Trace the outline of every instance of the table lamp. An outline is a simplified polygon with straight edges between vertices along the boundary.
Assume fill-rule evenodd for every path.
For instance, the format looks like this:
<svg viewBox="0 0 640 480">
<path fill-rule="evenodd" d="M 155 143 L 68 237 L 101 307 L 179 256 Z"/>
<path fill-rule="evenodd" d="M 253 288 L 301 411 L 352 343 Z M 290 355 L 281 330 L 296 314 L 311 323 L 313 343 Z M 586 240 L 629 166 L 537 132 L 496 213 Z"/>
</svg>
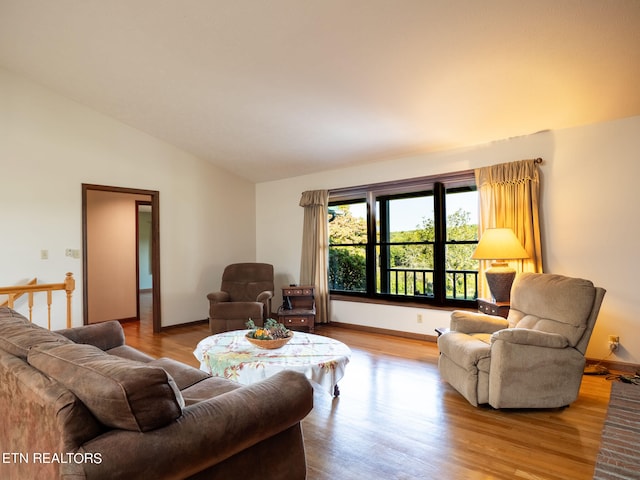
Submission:
<svg viewBox="0 0 640 480">
<path fill-rule="evenodd" d="M 505 261 L 512 259 L 525 259 L 530 257 L 510 228 L 491 228 L 484 231 L 476 248 L 471 258 L 478 260 L 494 260 L 491 266 L 485 273 L 491 294 L 496 302 L 508 302 L 510 299 L 510 290 L 515 277 L 516 271 Z"/>
</svg>

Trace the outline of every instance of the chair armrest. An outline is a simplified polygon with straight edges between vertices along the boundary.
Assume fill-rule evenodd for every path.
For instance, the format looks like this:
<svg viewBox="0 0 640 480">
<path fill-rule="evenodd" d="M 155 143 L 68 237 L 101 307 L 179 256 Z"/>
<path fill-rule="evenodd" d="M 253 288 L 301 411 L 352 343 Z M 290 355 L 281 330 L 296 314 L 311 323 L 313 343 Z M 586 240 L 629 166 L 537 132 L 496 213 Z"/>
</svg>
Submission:
<svg viewBox="0 0 640 480">
<path fill-rule="evenodd" d="M 494 333 L 491 338 L 491 343 L 501 340 L 509 343 L 516 344 L 536 346 L 560 349 L 566 348 L 569 344 L 568 340 L 563 336 L 559 334 L 540 331 L 522 328 L 511 328 L 509 329 L 504 329 Z"/>
<path fill-rule="evenodd" d="M 125 345 L 125 337 L 121 324 L 117 321 L 104 322 L 55 331 L 76 343 L 93 345 L 105 351 L 114 348 Z"/>
<path fill-rule="evenodd" d="M 211 303 L 227 302 L 230 300 L 230 296 L 227 292 L 217 291 L 219 292 L 214 292 L 207 294 L 207 297 Z"/>
<path fill-rule="evenodd" d="M 270 291 L 262 291 L 257 297 L 256 301 L 265 303 L 264 302 L 272 298 L 274 294 L 274 292 Z"/>
<path fill-rule="evenodd" d="M 145 433 L 122 431 L 112 431 L 84 444 L 80 450 L 88 453 L 101 451 L 101 465 L 84 464 L 87 478 L 92 478 L 92 474 L 106 478 L 104 467 L 113 466 L 116 470 L 110 478 L 185 478 L 220 462 L 299 423 L 313 408 L 313 388 L 304 375 L 293 371 L 284 371 L 258 383 L 233 390 L 185 408 L 181 417 L 165 427 Z M 286 444 L 281 449 L 286 452 Z"/>
<path fill-rule="evenodd" d="M 467 311 L 456 310 L 451 313 L 450 330 L 465 333 L 493 333 L 503 329 L 508 328 L 509 324 L 507 320 L 502 317 Z"/>
</svg>

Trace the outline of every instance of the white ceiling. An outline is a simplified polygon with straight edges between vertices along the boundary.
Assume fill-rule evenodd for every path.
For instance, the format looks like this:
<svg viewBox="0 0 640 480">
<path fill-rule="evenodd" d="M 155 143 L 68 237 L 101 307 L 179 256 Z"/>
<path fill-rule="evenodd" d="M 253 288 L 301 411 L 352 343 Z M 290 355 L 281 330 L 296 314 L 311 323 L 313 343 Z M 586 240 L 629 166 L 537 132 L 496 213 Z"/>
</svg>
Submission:
<svg viewBox="0 0 640 480">
<path fill-rule="evenodd" d="M 260 182 L 393 157 L 472 145 L 513 137 L 640 114 L 640 0 L 76 0 L 0 0 L 0 65 L 80 102 L 253 181 Z"/>
</svg>

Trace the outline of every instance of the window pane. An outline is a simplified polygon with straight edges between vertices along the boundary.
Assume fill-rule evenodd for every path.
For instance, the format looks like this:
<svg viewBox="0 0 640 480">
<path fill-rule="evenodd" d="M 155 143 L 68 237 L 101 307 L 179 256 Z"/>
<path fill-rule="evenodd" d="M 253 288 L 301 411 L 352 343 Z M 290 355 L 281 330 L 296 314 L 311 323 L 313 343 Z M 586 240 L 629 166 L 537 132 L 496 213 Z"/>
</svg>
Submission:
<svg viewBox="0 0 640 480">
<path fill-rule="evenodd" d="M 378 264 L 378 277 L 386 276 L 386 291 L 382 291 L 381 282 L 378 283 L 378 292 L 396 295 L 417 296 L 433 296 L 433 244 L 426 245 L 393 245 L 389 246 L 390 258 L 390 268 L 381 268 Z"/>
<path fill-rule="evenodd" d="M 433 196 L 423 194 L 415 197 L 382 198 L 377 201 L 377 211 L 379 216 L 378 229 L 388 229 L 380 232 L 379 238 L 383 239 L 378 249 L 378 293 L 407 296 L 433 296 L 434 247 L 433 242 L 435 233 L 434 220 L 434 205 Z M 388 239 L 388 245 L 383 241 Z M 386 218 L 381 217 L 386 213 Z"/>
<path fill-rule="evenodd" d="M 389 200 L 389 230 L 391 233 L 391 242 L 395 241 L 393 237 L 395 233 L 405 232 L 422 240 L 433 240 L 434 236 L 434 205 L 432 196 L 421 196 L 420 197 L 393 199 Z"/>
<path fill-rule="evenodd" d="M 445 200 L 447 213 L 446 221 L 447 243 L 445 249 L 445 286 L 447 298 L 465 300 L 474 300 L 477 296 L 477 278 L 478 262 L 470 258 L 477 244 L 478 234 L 478 202 L 477 191 L 473 188 L 467 188 L 447 191 Z"/>
<path fill-rule="evenodd" d="M 433 270 L 434 266 L 433 244 L 406 244 L 404 245 L 390 245 L 390 268 L 429 270 Z"/>
<path fill-rule="evenodd" d="M 330 205 L 329 210 L 329 265 L 328 280 L 330 290 L 350 292 L 366 292 L 366 247 L 367 239 L 366 204 L 363 200 L 337 205 Z"/>
<path fill-rule="evenodd" d="M 329 264 L 328 281 L 330 290 L 358 292 L 366 292 L 366 253 L 365 246 L 361 245 L 355 246 L 330 246 L 329 251 Z"/>
<path fill-rule="evenodd" d="M 339 205 L 331 205 L 329 208 L 329 238 L 330 244 L 366 244 L 367 238 L 366 204 L 363 200 L 358 202 Z"/>
<path fill-rule="evenodd" d="M 474 300 L 477 296 L 477 279 L 478 261 L 470 258 L 476 246 L 475 242 L 472 244 L 448 244 L 446 247 L 446 297 L 467 300 Z"/>
<path fill-rule="evenodd" d="M 446 197 L 447 223 L 446 227 L 447 235 L 447 241 L 459 241 L 472 240 L 477 241 L 478 237 L 478 195 L 476 190 L 471 191 L 454 191 L 446 193 Z"/>
</svg>

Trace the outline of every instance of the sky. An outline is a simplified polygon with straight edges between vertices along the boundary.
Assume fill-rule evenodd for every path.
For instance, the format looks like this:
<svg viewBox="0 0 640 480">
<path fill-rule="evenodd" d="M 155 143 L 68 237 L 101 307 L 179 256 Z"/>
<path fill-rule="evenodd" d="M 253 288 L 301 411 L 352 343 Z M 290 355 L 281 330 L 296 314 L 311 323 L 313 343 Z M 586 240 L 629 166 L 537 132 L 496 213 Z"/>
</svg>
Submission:
<svg viewBox="0 0 640 480">
<path fill-rule="evenodd" d="M 421 223 L 422 218 L 426 218 L 433 217 L 433 205 L 431 197 L 421 197 L 398 200 L 394 201 L 401 203 L 403 207 L 394 209 L 392 203 L 391 220 L 391 232 L 404 231 L 416 229 Z M 477 223 L 478 213 L 478 201 L 477 192 L 466 192 L 462 193 L 452 194 L 447 195 L 447 211 L 451 213 L 455 212 L 461 208 L 471 213 L 471 218 L 472 222 Z M 352 215 L 357 217 L 366 218 L 366 208 L 365 204 L 355 204 L 350 207 Z"/>
</svg>

